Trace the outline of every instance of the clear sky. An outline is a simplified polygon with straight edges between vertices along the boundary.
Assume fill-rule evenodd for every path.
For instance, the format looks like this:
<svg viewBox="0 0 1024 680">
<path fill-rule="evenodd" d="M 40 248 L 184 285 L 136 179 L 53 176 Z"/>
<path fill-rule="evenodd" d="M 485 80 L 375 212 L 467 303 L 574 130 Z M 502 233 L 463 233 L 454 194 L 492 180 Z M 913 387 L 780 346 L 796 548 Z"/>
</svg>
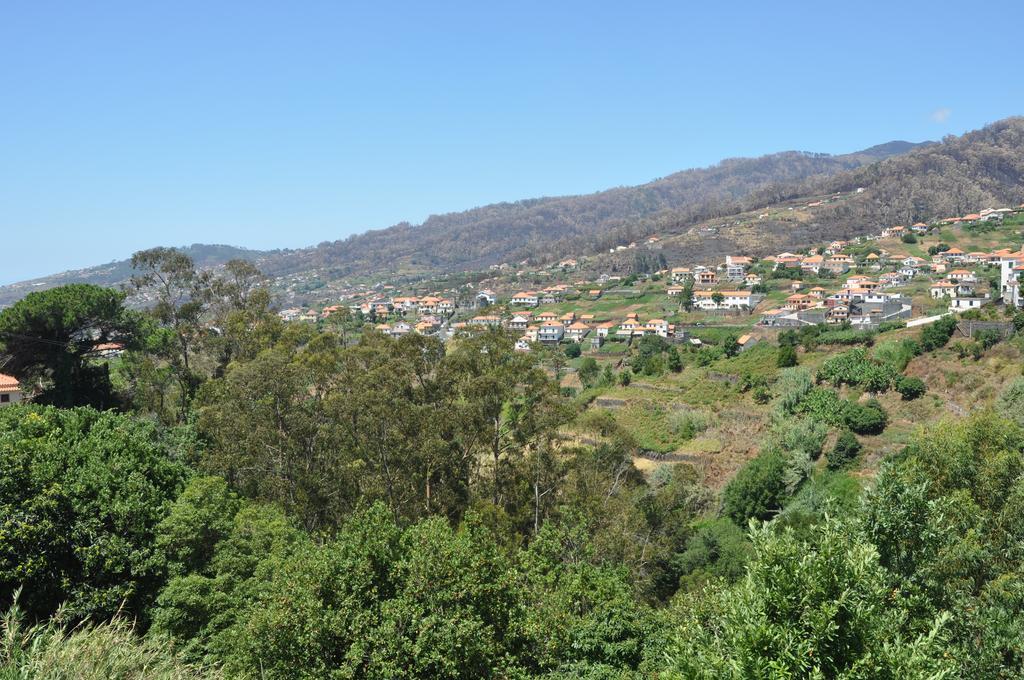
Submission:
<svg viewBox="0 0 1024 680">
<path fill-rule="evenodd" d="M 1015 35 L 1024 20 L 1024 2 L 1001 2 L 637 2 L 480 2 L 331 2 L 34 0 L 0 7 L 0 283 L 121 258 L 142 247 L 212 241 L 261 248 L 305 246 L 369 229 L 502 200 L 591 191 L 643 181 L 729 157 L 795 149 L 841 153 L 895 139 L 917 141 L 961 133 L 1006 116 L 1024 114 L 1024 58 Z"/>
</svg>

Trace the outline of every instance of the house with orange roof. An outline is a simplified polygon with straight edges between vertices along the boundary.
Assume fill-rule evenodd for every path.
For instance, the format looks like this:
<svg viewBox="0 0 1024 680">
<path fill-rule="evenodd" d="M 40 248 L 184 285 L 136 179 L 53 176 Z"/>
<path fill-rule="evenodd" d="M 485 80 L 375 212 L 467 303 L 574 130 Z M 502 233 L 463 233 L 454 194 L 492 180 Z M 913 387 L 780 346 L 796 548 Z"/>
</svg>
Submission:
<svg viewBox="0 0 1024 680">
<path fill-rule="evenodd" d="M 717 274 L 712 271 L 700 271 L 695 274 L 694 278 L 696 285 L 708 286 L 717 284 L 718 280 Z"/>
<path fill-rule="evenodd" d="M 582 322 L 578 321 L 569 325 L 566 329 L 566 335 L 570 340 L 581 343 L 590 331 L 590 326 Z"/>
<path fill-rule="evenodd" d="M 751 334 L 743 334 L 737 340 L 737 344 L 739 347 L 739 352 L 745 351 L 756 345 L 760 340 Z"/>
<path fill-rule="evenodd" d="M 569 311 L 562 315 L 559 319 L 563 324 L 563 325 L 567 327 L 573 323 L 576 319 L 576 315 L 574 311 Z"/>
<path fill-rule="evenodd" d="M 558 320 L 558 315 L 553 312 L 548 311 L 536 315 L 535 320 L 539 323 L 547 323 L 554 322 Z"/>
<path fill-rule="evenodd" d="M 946 274 L 946 279 L 955 283 L 977 283 L 978 279 L 974 272 L 964 269 L 955 269 Z"/>
<path fill-rule="evenodd" d="M 671 281 L 674 283 L 678 283 L 693 277 L 693 273 L 691 269 L 687 267 L 676 267 L 671 269 Z"/>
<path fill-rule="evenodd" d="M 510 302 L 512 305 L 531 306 L 537 306 L 539 303 L 539 298 L 538 293 L 531 291 L 525 291 L 514 294 L 511 298 Z"/>
<path fill-rule="evenodd" d="M 966 254 L 966 253 L 957 247 L 953 247 L 941 253 L 941 257 L 948 262 L 953 262 L 957 263 L 962 262 Z"/>
<path fill-rule="evenodd" d="M 26 396 L 19 381 L 13 376 L 6 374 L 0 374 L 0 407 L 5 407 L 25 400 Z"/>
<path fill-rule="evenodd" d="M 608 337 L 608 336 L 615 327 L 616 323 L 612 321 L 609 321 L 600 323 L 595 326 L 595 330 L 598 337 L 604 338 Z"/>
<path fill-rule="evenodd" d="M 943 297 L 955 297 L 957 285 L 949 281 L 940 281 L 933 284 L 929 289 L 930 295 L 932 299 L 939 299 Z"/>
<path fill-rule="evenodd" d="M 797 311 L 810 308 L 817 302 L 814 299 L 808 295 L 802 294 L 794 294 L 786 297 L 784 308 L 793 311 Z"/>
<path fill-rule="evenodd" d="M 809 271 L 817 274 L 824 265 L 826 259 L 821 255 L 811 255 L 802 259 L 800 266 L 803 271 Z"/>
</svg>

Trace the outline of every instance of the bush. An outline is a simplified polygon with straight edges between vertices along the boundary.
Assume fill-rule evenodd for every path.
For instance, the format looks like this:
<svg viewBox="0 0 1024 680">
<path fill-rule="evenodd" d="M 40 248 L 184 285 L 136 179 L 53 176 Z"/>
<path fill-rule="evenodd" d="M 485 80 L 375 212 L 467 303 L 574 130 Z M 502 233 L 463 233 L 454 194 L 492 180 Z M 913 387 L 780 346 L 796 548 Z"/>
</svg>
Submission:
<svg viewBox="0 0 1024 680">
<path fill-rule="evenodd" d="M 796 366 L 798 362 L 796 348 L 792 345 L 786 344 L 780 346 L 777 356 L 777 368 L 787 368 Z"/>
<path fill-rule="evenodd" d="M 862 404 L 850 402 L 846 410 L 846 423 L 850 430 L 858 434 L 880 434 L 887 425 L 887 415 L 881 405 L 877 400 L 872 399 Z"/>
<path fill-rule="evenodd" d="M 848 402 L 842 400 L 834 390 L 819 387 L 811 390 L 800 405 L 800 411 L 807 414 L 816 420 L 834 426 L 840 426 L 844 424 Z"/>
<path fill-rule="evenodd" d="M 705 431 L 708 426 L 708 418 L 703 412 L 686 410 L 674 412 L 670 418 L 671 426 L 674 433 L 679 437 L 683 439 L 691 439 L 698 434 Z"/>
<path fill-rule="evenodd" d="M 915 244 L 919 241 L 913 233 L 908 232 L 903 235 L 901 239 L 903 243 L 910 244 Z"/>
<path fill-rule="evenodd" d="M 827 455 L 827 465 L 829 469 L 838 470 L 845 468 L 859 455 L 862 447 L 859 441 L 851 430 L 844 430 L 839 436 L 833 448 Z"/>
<path fill-rule="evenodd" d="M 896 384 L 896 389 L 902 395 L 903 400 L 908 401 L 916 399 L 924 395 L 927 388 L 925 383 L 921 379 L 914 377 L 908 377 L 904 376 L 899 379 Z"/>
<path fill-rule="evenodd" d="M 796 412 L 804 398 L 814 386 L 808 371 L 798 368 L 790 368 L 781 372 L 775 388 L 779 401 L 779 410 L 785 414 L 792 414 Z"/>
<path fill-rule="evenodd" d="M 952 316 L 946 316 L 923 328 L 921 336 L 920 346 L 923 351 L 932 351 L 945 346 L 955 330 L 956 326 L 956 318 Z"/>
<path fill-rule="evenodd" d="M 582 351 L 579 343 L 571 342 L 564 346 L 564 353 L 569 359 L 577 358 L 581 355 Z"/>
<path fill-rule="evenodd" d="M 781 508 L 787 495 L 785 482 L 786 462 L 780 454 L 773 452 L 767 452 L 759 455 L 747 463 L 728 484 L 723 492 L 723 514 L 740 526 L 745 526 L 749 519 L 768 520 Z"/>
<path fill-rule="evenodd" d="M 624 369 L 619 375 L 619 381 L 620 385 L 624 386 L 628 386 L 631 382 L 632 377 L 631 373 L 628 369 Z"/>
</svg>

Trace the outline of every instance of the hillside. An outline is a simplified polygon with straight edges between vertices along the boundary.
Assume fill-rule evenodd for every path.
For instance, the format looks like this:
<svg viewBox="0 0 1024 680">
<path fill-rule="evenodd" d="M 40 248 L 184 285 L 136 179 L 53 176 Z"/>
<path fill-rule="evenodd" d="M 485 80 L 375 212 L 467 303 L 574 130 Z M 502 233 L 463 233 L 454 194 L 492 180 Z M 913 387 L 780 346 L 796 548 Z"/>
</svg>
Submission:
<svg viewBox="0 0 1024 680">
<path fill-rule="evenodd" d="M 846 155 L 785 152 L 757 158 L 728 159 L 712 167 L 683 171 L 639 186 L 615 188 L 589 195 L 539 198 L 475 208 L 464 212 L 429 217 L 422 225 L 401 224 L 309 248 L 261 253 L 223 246 L 190 246 L 200 266 L 215 266 L 238 255 L 253 260 L 280 285 L 275 286 L 288 303 L 331 299 L 337 281 L 351 277 L 405 279 L 436 273 L 480 269 L 501 262 L 547 263 L 568 256 L 595 255 L 657 233 L 662 239 L 659 246 L 668 261 L 683 264 L 743 251 L 755 256 L 865 234 L 887 225 L 934 219 L 990 205 L 1015 205 L 1024 201 L 1024 118 L 1010 118 L 958 137 L 948 137 L 940 143 L 891 142 Z M 28 292 L 74 281 L 119 285 L 130 276 L 129 263 L 122 261 L 0 288 L 0 307 L 10 303 Z M 589 266 L 628 272 L 635 268 L 635 253 L 627 252 L 596 258 Z"/>
<path fill-rule="evenodd" d="M 265 253 L 226 246 L 194 244 L 185 249 L 201 267 L 213 267 L 235 257 L 260 261 L 261 268 L 271 276 L 297 275 L 332 280 L 346 276 L 408 271 L 465 270 L 532 256 L 549 256 L 554 243 L 558 251 L 573 252 L 580 247 L 603 249 L 634 233 L 645 232 L 650 217 L 670 212 L 674 219 L 696 220 L 731 213 L 735 201 L 779 183 L 798 183 L 813 177 L 825 177 L 853 169 L 922 146 L 908 142 L 896 141 L 841 156 L 790 151 L 756 158 L 729 159 L 709 168 L 686 170 L 639 186 L 615 188 L 588 195 L 538 198 L 491 205 L 428 218 L 421 226 L 404 223 L 304 249 Z M 123 260 L 100 266 L 67 272 L 0 287 L 0 307 L 11 304 L 26 293 L 72 282 L 85 282 L 116 287 L 131 276 L 130 262 Z"/>
<path fill-rule="evenodd" d="M 88 283 L 110 287 L 118 287 L 128 282 L 132 274 L 131 260 L 125 259 L 98 266 L 63 272 L 39 278 L 0 287 L 0 308 L 11 304 L 25 295 L 36 290 L 43 290 L 71 283 Z M 189 255 L 198 266 L 205 269 L 215 268 L 233 259 L 241 259 L 257 262 L 266 257 L 268 253 L 226 245 L 192 244 L 178 249 Z"/>
</svg>

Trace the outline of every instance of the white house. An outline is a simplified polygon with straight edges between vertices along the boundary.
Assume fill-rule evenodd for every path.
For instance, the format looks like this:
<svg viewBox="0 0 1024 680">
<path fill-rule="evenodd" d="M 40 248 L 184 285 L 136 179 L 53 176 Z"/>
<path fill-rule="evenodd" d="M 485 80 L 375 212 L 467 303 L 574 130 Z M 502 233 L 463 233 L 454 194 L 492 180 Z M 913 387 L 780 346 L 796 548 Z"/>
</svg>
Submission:
<svg viewBox="0 0 1024 680">
<path fill-rule="evenodd" d="M 12 376 L 4 374 L 0 374 L 0 407 L 4 407 L 25 400 L 25 395 L 18 380 Z"/>
<path fill-rule="evenodd" d="M 512 296 L 510 301 L 512 305 L 535 306 L 539 305 L 539 295 L 535 292 L 528 291 L 517 293 Z"/>
<path fill-rule="evenodd" d="M 494 305 L 496 302 L 496 296 L 494 292 L 487 289 L 485 289 L 478 292 L 476 296 L 476 302 L 477 306 L 485 306 Z"/>
</svg>

